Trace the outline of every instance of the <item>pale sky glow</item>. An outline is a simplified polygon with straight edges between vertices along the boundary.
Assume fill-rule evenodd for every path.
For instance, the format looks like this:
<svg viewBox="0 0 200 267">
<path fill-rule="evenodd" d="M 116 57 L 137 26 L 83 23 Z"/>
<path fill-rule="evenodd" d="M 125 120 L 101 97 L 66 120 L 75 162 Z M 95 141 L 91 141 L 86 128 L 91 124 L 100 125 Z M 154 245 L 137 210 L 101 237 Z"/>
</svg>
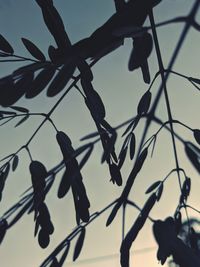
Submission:
<svg viewBox="0 0 200 267">
<path fill-rule="evenodd" d="M 73 202 L 71 192 L 61 200 L 57 198 L 57 191 L 62 172 L 56 176 L 54 187 L 47 197 L 47 202 L 55 229 L 49 247 L 43 251 L 39 246 L 34 234 L 33 214 L 24 216 L 20 221 L 9 230 L 0 248 L 0 267 L 38 267 L 41 263 L 52 251 L 72 230 L 75 226 L 75 218 Z M 100 95 L 106 107 L 106 119 L 114 127 L 136 115 L 138 102 L 149 86 L 143 82 L 140 70 L 129 72 L 127 67 L 132 41 L 126 40 L 124 46 L 98 62 L 93 68 L 94 79 L 93 85 Z M 24 37 L 34 42 L 47 55 L 49 45 L 55 42 L 48 32 L 42 19 L 41 11 L 34 0 L 0 0 L 0 32 L 13 46 L 17 55 L 31 57 L 22 44 L 20 38 Z M 110 208 L 86 228 L 86 237 L 82 252 L 77 262 L 72 263 L 73 250 L 76 238 L 72 242 L 69 255 L 64 266 L 91 267 L 120 267 L 119 258 L 119 251 L 122 234 L 122 215 L 121 210 L 112 224 L 107 229 L 105 225 L 110 212 Z M 54 0 L 55 5 L 62 17 L 72 43 L 90 35 L 95 29 L 103 24 L 114 12 L 114 0 Z M 144 166 L 137 178 L 129 198 L 142 207 L 147 198 L 145 192 L 149 185 L 156 181 L 164 178 L 175 166 L 170 133 L 163 129 L 158 137 L 153 158 L 149 154 Z M 72 90 L 52 115 L 52 119 L 58 129 L 66 132 L 71 138 L 75 148 L 83 144 L 80 139 L 96 129 L 82 97 L 77 90 Z M 123 189 L 115 186 L 109 182 L 110 178 L 106 164 L 100 165 L 102 151 L 101 145 L 97 144 L 92 155 L 82 171 L 85 183 L 91 204 L 91 213 L 101 210 L 119 196 Z M 200 129 L 199 111 L 199 92 L 185 79 L 172 75 L 167 85 L 172 109 L 173 116 L 191 127 Z M 1 127 L 0 136 L 0 159 L 9 154 L 14 152 L 28 140 L 43 118 L 34 116 L 20 126 L 15 128 L 17 120 Z M 30 162 L 26 152 L 22 151 L 19 155 L 19 165 L 16 172 L 11 173 L 6 184 L 3 200 L 0 204 L 0 216 L 12 205 L 19 200 L 21 193 L 32 184 L 28 167 Z M 56 140 L 56 132 L 48 122 L 31 143 L 30 148 L 33 158 L 42 162 L 50 169 L 61 161 L 62 156 Z M 162 265 L 156 260 L 156 245 L 152 232 L 152 223 L 148 220 L 131 249 L 131 266 L 144 267 L 157 267 Z M 199 32 L 191 30 L 178 58 L 173 70 L 186 75 L 200 78 L 200 54 L 199 50 L 200 38 Z M 179 191 L 177 177 L 174 172 L 166 182 L 161 200 L 156 204 L 151 213 L 153 219 L 163 219 L 173 215 L 179 199 Z M 187 14 L 195 1 L 181 0 L 164 0 L 154 11 L 156 21 L 160 22 L 178 16 L 183 16 Z M 158 34 L 164 63 L 166 68 L 181 32 L 184 24 L 177 24 L 158 28 Z M 177 140 L 178 155 L 181 167 L 185 169 L 187 174 L 192 180 L 192 188 L 189 204 L 199 209 L 199 194 L 200 182 L 199 175 L 187 159 L 185 154 L 183 145 Z M 47 98 L 45 91 L 37 97 L 31 100 L 23 98 L 16 105 L 26 107 L 32 112 L 48 112 L 62 93 L 53 98 Z M 128 207 L 126 213 L 125 231 L 129 230 L 139 212 L 132 207 Z M 9 74 L 18 67 L 17 63 L 9 64 L 0 63 L 0 77 Z M 175 124 L 175 131 L 181 135 L 186 140 L 194 141 L 192 133 L 181 126 Z M 152 79 L 158 69 L 155 49 L 149 59 Z M 156 114 L 164 121 L 168 120 L 164 100 L 161 100 Z M 127 160 L 122 170 L 124 184 L 132 168 L 133 162 Z M 144 120 L 135 131 L 138 145 L 144 124 Z M 118 130 L 119 141 L 116 148 L 118 153 L 123 140 L 121 136 L 125 128 Z M 158 77 L 152 89 L 152 96 L 155 97 L 160 81 Z M 155 133 L 159 126 L 153 123 L 148 135 Z M 189 210 L 189 215 L 195 216 L 195 213 Z M 200 18 L 199 12 L 197 20 Z"/>
</svg>

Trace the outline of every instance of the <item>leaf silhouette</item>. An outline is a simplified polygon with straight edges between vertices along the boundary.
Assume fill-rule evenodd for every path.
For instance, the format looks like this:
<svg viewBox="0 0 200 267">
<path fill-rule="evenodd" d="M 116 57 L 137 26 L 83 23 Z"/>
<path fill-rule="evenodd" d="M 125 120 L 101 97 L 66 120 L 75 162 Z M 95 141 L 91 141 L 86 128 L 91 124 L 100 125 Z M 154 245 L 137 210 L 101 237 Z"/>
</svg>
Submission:
<svg viewBox="0 0 200 267">
<path fill-rule="evenodd" d="M 44 21 L 50 33 L 51 33 L 55 40 L 57 45 L 60 50 L 66 53 L 67 51 L 71 46 L 71 44 L 67 34 L 65 30 L 64 25 L 60 16 L 53 4 L 53 1 L 49 0 L 48 1 L 44 0 L 36 0 L 37 4 L 41 7 Z"/>
<path fill-rule="evenodd" d="M 115 181 L 117 185 L 120 186 L 122 185 L 122 178 L 121 173 L 119 168 L 116 164 L 112 163 L 110 165 L 109 163 L 109 168 L 112 182 L 115 183 Z"/>
<path fill-rule="evenodd" d="M 132 244 L 136 238 L 139 232 L 142 228 L 145 223 L 150 211 L 154 205 L 156 200 L 156 195 L 154 194 L 152 195 L 151 195 L 145 204 L 140 214 L 126 235 L 123 241 L 122 242 L 120 249 L 121 256 L 120 258 L 121 266 L 124 267 L 129 267 L 129 251 Z"/>
<path fill-rule="evenodd" d="M 85 154 L 81 161 L 80 160 L 79 166 L 80 171 L 82 168 L 88 160 L 92 152 L 94 147 L 93 144 L 91 144 L 88 150 Z"/>
<path fill-rule="evenodd" d="M 59 261 L 59 266 L 58 267 L 64 266 L 63 265 L 67 257 L 70 247 L 70 243 L 68 242 L 62 255 Z"/>
<path fill-rule="evenodd" d="M 131 133 L 130 146 L 130 159 L 132 160 L 134 158 L 135 152 L 136 141 L 135 134 L 133 133 Z"/>
<path fill-rule="evenodd" d="M 12 171 L 15 171 L 17 167 L 19 162 L 19 158 L 18 155 L 15 155 L 13 159 L 12 166 Z"/>
<path fill-rule="evenodd" d="M 9 107 L 17 111 L 24 113 L 29 113 L 29 110 L 27 108 L 16 106 L 13 106 Z"/>
<path fill-rule="evenodd" d="M 25 94 L 26 98 L 33 98 L 42 92 L 46 87 L 53 77 L 56 71 L 57 70 L 53 67 L 47 67 L 42 70 L 41 71 L 36 77 L 33 81 L 29 89 Z"/>
<path fill-rule="evenodd" d="M 162 195 L 164 187 L 164 185 L 165 184 L 161 183 L 156 193 L 157 199 L 157 201 L 159 201 Z"/>
<path fill-rule="evenodd" d="M 6 220 L 5 219 L 1 219 L 0 222 L 0 244 L 1 244 L 5 236 L 7 230 L 8 224 Z"/>
<path fill-rule="evenodd" d="M 58 198 L 62 198 L 66 195 L 70 188 L 71 184 L 71 178 L 69 174 L 67 169 L 66 169 L 61 179 L 60 186 L 59 184 L 58 192 L 57 194 Z"/>
<path fill-rule="evenodd" d="M 42 228 L 39 232 L 38 238 L 38 242 L 41 248 L 45 249 L 49 244 L 50 240 L 48 233 Z"/>
<path fill-rule="evenodd" d="M 198 129 L 194 129 L 193 132 L 194 137 L 198 144 L 200 145 L 200 130 Z"/>
<path fill-rule="evenodd" d="M 18 78 L 14 83 L 12 79 L 9 81 L 8 82 L 7 92 L 4 87 L 3 92 L 5 91 L 5 96 L 1 100 L 2 102 L 0 103 L 4 106 L 11 106 L 17 102 L 25 93 L 29 88 L 33 80 L 33 76 L 34 77 L 32 72 L 27 72 Z"/>
<path fill-rule="evenodd" d="M 89 92 L 85 91 L 87 92 L 85 102 L 94 120 L 100 123 L 102 122 L 102 121 L 105 117 L 105 108 L 103 103 L 98 93 L 97 93 L 94 89 Z"/>
<path fill-rule="evenodd" d="M 148 84 L 150 83 L 150 80 L 151 82 L 149 67 L 147 59 L 146 61 L 145 61 L 141 64 L 141 68 L 144 82 Z"/>
<path fill-rule="evenodd" d="M 32 42 L 29 40 L 25 38 L 21 38 L 22 41 L 24 45 L 31 55 L 37 59 L 37 60 L 41 61 L 45 61 L 46 59 L 44 55 L 40 49 Z"/>
<path fill-rule="evenodd" d="M 2 50 L 2 51 L 7 53 L 9 54 L 13 54 L 14 52 L 13 48 L 12 47 L 8 41 L 0 34 L 0 50 Z"/>
<path fill-rule="evenodd" d="M 50 64 L 47 62 L 36 62 L 38 63 L 33 63 L 19 68 L 14 71 L 13 74 L 14 76 L 23 75 L 27 73 L 34 72 L 49 66 Z"/>
<path fill-rule="evenodd" d="M 151 100 L 151 92 L 149 91 L 147 91 L 142 97 L 138 105 L 137 110 L 138 115 L 146 114 L 147 113 L 150 106 Z"/>
<path fill-rule="evenodd" d="M 115 217 L 122 203 L 120 202 L 122 201 L 117 201 L 117 202 L 114 206 L 107 220 L 106 225 L 107 226 L 109 226 L 111 224 Z"/>
<path fill-rule="evenodd" d="M 66 161 L 70 159 L 72 154 L 73 154 L 74 151 L 71 145 L 71 141 L 70 139 L 64 132 L 61 131 L 57 132 L 56 137 L 56 138 L 59 145 L 64 158 Z"/>
<path fill-rule="evenodd" d="M 185 150 L 186 154 L 193 165 L 200 174 L 200 152 L 199 148 L 198 148 L 193 144 L 190 142 L 186 142 L 185 145 Z"/>
<path fill-rule="evenodd" d="M 141 169 L 148 154 L 148 147 L 146 147 L 141 153 L 138 158 L 136 162 L 134 167 L 136 172 L 138 173 Z"/>
<path fill-rule="evenodd" d="M 133 43 L 133 49 L 130 56 L 128 67 L 130 71 L 132 71 L 142 66 L 143 63 L 146 62 L 146 61 L 150 54 L 152 50 L 153 46 L 152 36 L 148 33 L 146 33 L 141 36 L 135 37 Z"/>
<path fill-rule="evenodd" d="M 65 87 L 69 81 L 72 76 L 74 72 L 76 67 L 75 67 L 74 63 L 70 63 L 72 64 L 65 64 L 57 74 L 53 80 L 50 84 L 47 90 L 47 96 L 52 97 L 56 95 L 62 91 Z"/>
<path fill-rule="evenodd" d="M 147 194 L 151 192 L 155 189 L 160 185 L 162 181 L 157 181 L 155 182 L 147 189 L 145 193 Z"/>
<path fill-rule="evenodd" d="M 34 192 L 34 207 L 35 211 L 38 211 L 38 208 L 45 198 L 45 189 L 46 183 L 45 179 L 47 176 L 47 172 L 45 167 L 41 162 L 37 161 L 32 161 L 30 164 L 29 169 L 31 174 L 31 178 Z"/>
<path fill-rule="evenodd" d="M 191 77 L 188 77 L 189 80 L 195 83 L 200 84 L 200 79 Z"/>
<path fill-rule="evenodd" d="M 78 64 L 77 65 L 78 68 L 81 74 L 81 79 L 87 80 L 87 81 L 91 82 L 93 79 L 93 74 L 91 69 L 87 62 L 84 60 L 79 60 Z"/>
<path fill-rule="evenodd" d="M 119 159 L 118 166 L 121 170 L 121 166 L 122 167 L 126 157 L 128 148 L 126 145 L 124 148 L 122 148 L 121 152 L 120 150 Z"/>
<path fill-rule="evenodd" d="M 81 230 L 81 232 L 75 246 L 73 257 L 73 261 L 75 261 L 79 256 L 82 249 L 85 237 L 85 234 L 86 232 L 84 227 L 82 227 Z"/>
<path fill-rule="evenodd" d="M 15 126 L 16 127 L 17 127 L 26 121 L 29 117 L 28 113 L 27 115 L 22 118 Z"/>
</svg>

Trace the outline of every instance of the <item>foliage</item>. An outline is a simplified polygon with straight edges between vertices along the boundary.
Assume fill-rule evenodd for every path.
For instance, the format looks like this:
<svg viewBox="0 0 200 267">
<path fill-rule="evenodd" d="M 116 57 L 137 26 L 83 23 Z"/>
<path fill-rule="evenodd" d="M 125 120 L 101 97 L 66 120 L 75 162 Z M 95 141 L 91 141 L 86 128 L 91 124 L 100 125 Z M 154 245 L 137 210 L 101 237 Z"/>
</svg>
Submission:
<svg viewBox="0 0 200 267">
<path fill-rule="evenodd" d="M 15 152 L 1 159 L 0 176 L 0 201 L 3 196 L 3 191 L 10 173 L 15 171 L 20 163 L 19 154 L 21 150 L 26 150 L 30 158 L 30 173 L 32 185 L 22 196 L 20 200 L 2 215 L 0 223 L 0 242 L 2 242 L 8 230 L 25 214 L 34 213 L 35 235 L 41 248 L 46 248 L 54 231 L 54 227 L 46 201 L 46 197 L 51 190 L 56 176 L 61 169 L 65 169 L 57 193 L 58 198 L 64 198 L 71 189 L 73 197 L 77 226 L 54 250 L 39 266 L 63 266 L 70 249 L 74 249 L 73 260 L 78 258 L 84 245 L 84 240 L 87 226 L 108 209 L 113 207 L 105 225 L 110 225 L 121 208 L 124 210 L 127 205 L 133 206 L 141 212 L 122 241 L 120 250 L 122 267 L 129 267 L 129 254 L 132 244 L 148 218 L 153 224 L 153 232 L 158 245 L 157 257 L 161 264 L 165 263 L 168 257 L 173 256 L 174 261 L 181 267 L 185 266 L 192 267 L 200 265 L 198 240 L 200 235 L 195 232 L 191 225 L 191 219 L 187 216 L 188 231 L 184 233 L 184 239 L 181 235 L 184 225 L 181 218 L 183 213 L 189 209 L 196 209 L 187 204 L 192 181 L 185 170 L 180 167 L 176 138 L 184 145 L 186 155 L 196 171 L 200 174 L 200 132 L 198 128 L 193 129 L 182 122 L 173 118 L 167 87 L 167 82 L 171 73 L 187 80 L 199 90 L 200 79 L 181 74 L 172 70 L 178 54 L 190 28 L 198 30 L 200 27 L 194 19 L 199 7 L 199 0 L 195 2 L 188 16 L 175 18 L 158 24 L 154 22 L 153 8 L 163 2 L 158 0 L 115 0 L 116 13 L 104 24 L 92 33 L 90 37 L 83 39 L 72 45 L 66 31 L 62 20 L 52 0 L 35 0 L 41 10 L 45 24 L 55 41 L 56 47 L 50 45 L 48 49 L 48 58 L 35 43 L 23 37 L 21 41 L 32 57 L 29 59 L 16 55 L 14 49 L 4 36 L 0 35 L 0 52 L 1 62 L 29 61 L 30 64 L 20 67 L 7 76 L 0 79 L 0 103 L 2 107 L 0 111 L 1 125 L 8 124 L 11 120 L 18 119 L 14 127 L 18 127 L 33 116 L 42 116 L 43 120 L 27 142 Z M 123 45 L 125 38 L 132 38 L 133 45 L 128 64 L 129 71 L 141 69 L 144 83 L 149 84 L 146 92 L 142 95 L 137 107 L 137 113 L 132 119 L 118 127 L 112 127 L 106 118 L 106 110 L 100 95 L 94 88 L 92 67 L 103 57 Z M 152 155 L 156 144 L 157 138 L 163 128 L 171 133 L 173 151 L 176 167 L 169 172 L 163 179 L 156 181 L 145 191 L 148 196 L 145 205 L 141 208 L 129 199 L 129 194 L 139 173 L 148 159 L 150 151 Z M 76 149 L 72 145 L 70 137 L 58 129 L 51 117 L 53 113 L 72 88 L 76 88 L 82 95 L 96 127 L 96 132 L 81 138 L 88 143 Z M 83 166 L 87 163 L 93 151 L 94 145 L 100 141 L 103 151 L 100 163 L 106 163 L 110 174 L 112 183 L 118 186 L 124 186 L 121 195 L 114 201 L 97 213 L 90 214 L 90 201 L 81 171 Z M 33 159 L 29 148 L 30 144 L 42 127 L 48 120 L 56 131 L 56 140 L 63 158 L 62 162 L 48 171 L 43 163 Z M 180 199 L 173 215 L 166 214 L 166 220 L 155 220 L 150 217 L 150 213 L 153 208 L 162 197 L 166 181 L 173 172 L 177 174 L 180 191 Z M 172 23 L 184 23 L 183 31 L 168 67 L 164 67 L 157 34 L 157 28 Z M 16 105 L 17 101 L 23 97 L 34 98 L 46 89 L 47 97 L 53 97 L 63 92 L 47 114 L 41 113 L 32 113 L 26 108 Z M 166 105 L 168 120 L 164 123 L 155 113 L 163 92 Z M 174 131 L 174 124 L 178 124 L 190 130 L 194 137 L 194 142 L 187 141 Z M 158 70 L 152 80 L 148 61 L 152 51 L 154 46 L 158 62 Z M 128 156 L 128 150 L 130 159 L 134 161 L 133 167 L 129 174 L 125 186 L 121 171 Z M 115 148 L 118 141 L 117 130 L 126 125 L 123 135 L 124 140 L 119 154 Z M 136 130 L 144 119 L 146 125 L 137 145 Z M 150 127 L 153 122 L 159 123 L 160 127 L 156 133 L 148 137 Z M 162 82 L 155 95 L 152 95 L 152 86 L 159 76 Z M 75 247 L 71 248 L 71 240 L 77 238 Z M 143 26 L 148 17 L 150 21 L 150 26 Z M 77 85 L 80 80 L 81 88 Z"/>
</svg>

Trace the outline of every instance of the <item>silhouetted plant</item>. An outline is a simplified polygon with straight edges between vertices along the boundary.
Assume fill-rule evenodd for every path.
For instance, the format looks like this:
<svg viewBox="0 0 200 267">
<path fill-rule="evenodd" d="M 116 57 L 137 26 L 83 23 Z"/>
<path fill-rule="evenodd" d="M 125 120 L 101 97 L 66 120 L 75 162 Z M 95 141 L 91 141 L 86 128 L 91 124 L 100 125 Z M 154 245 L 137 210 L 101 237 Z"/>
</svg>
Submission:
<svg viewBox="0 0 200 267">
<path fill-rule="evenodd" d="M 187 80 L 199 90 L 200 79 L 181 74 L 172 70 L 178 54 L 190 28 L 199 30 L 200 26 L 195 20 L 195 16 L 198 10 L 200 2 L 196 0 L 187 16 L 179 17 L 157 24 L 154 20 L 153 9 L 162 0 L 115 0 L 116 12 L 108 21 L 92 33 L 90 37 L 83 39 L 72 45 L 66 32 L 61 18 L 54 5 L 52 0 L 35 0 L 41 9 L 45 24 L 55 40 L 57 47 L 49 46 L 48 51 L 49 60 L 31 39 L 22 38 L 22 43 L 33 58 L 26 58 L 15 54 L 14 49 L 4 37 L 0 34 L 0 52 L 1 62 L 30 62 L 30 64 L 18 68 L 11 74 L 0 79 L 0 103 L 2 107 L 0 114 L 1 125 L 9 123 L 12 119 L 16 121 L 15 127 L 19 126 L 32 116 L 40 116 L 44 119 L 27 142 L 15 152 L 1 159 L 0 176 L 0 200 L 2 199 L 4 186 L 11 170 L 15 171 L 20 163 L 18 154 L 22 150 L 26 150 L 30 158 L 30 173 L 33 186 L 26 191 L 18 202 L 2 215 L 0 223 L 0 242 L 2 242 L 8 230 L 26 213 L 34 213 L 35 230 L 33 235 L 38 236 L 39 246 L 46 248 L 54 231 L 54 227 L 45 199 L 52 187 L 55 177 L 60 170 L 65 169 L 57 193 L 58 198 L 63 198 L 71 188 L 75 209 L 77 226 L 55 249 L 44 261 L 40 266 L 63 266 L 68 254 L 69 249 L 74 249 L 73 260 L 78 258 L 84 245 L 84 241 L 87 226 L 108 209 L 113 207 L 105 225 L 110 225 L 121 207 L 124 211 L 126 205 L 131 205 L 141 212 L 123 239 L 120 250 L 122 267 L 129 267 L 129 252 L 132 244 L 148 218 L 153 224 L 153 232 L 158 245 L 157 257 L 161 264 L 165 263 L 168 257 L 173 256 L 174 261 L 181 267 L 195 267 L 200 266 L 199 248 L 199 235 L 192 227 L 192 219 L 187 217 L 188 231 L 184 230 L 185 225 L 181 218 L 183 210 L 187 213 L 188 208 L 199 211 L 186 203 L 190 192 L 192 180 L 180 166 L 176 142 L 176 137 L 184 146 L 186 155 L 198 173 L 200 173 L 200 130 L 191 128 L 180 121 L 173 118 L 167 88 L 167 81 L 171 74 L 179 76 Z M 140 68 L 142 72 L 144 83 L 150 84 L 138 103 L 137 112 L 134 117 L 114 129 L 106 119 L 106 112 L 102 99 L 92 84 L 93 78 L 92 67 L 104 56 L 123 45 L 125 38 L 131 38 L 133 42 L 133 48 L 130 54 L 128 65 L 130 71 Z M 93 151 L 94 145 L 100 141 L 103 151 L 101 162 L 107 164 L 113 184 L 120 186 L 124 184 L 121 170 L 128 154 L 134 164 L 121 194 L 118 198 L 100 211 L 93 214 L 89 212 L 90 204 L 81 172 L 82 167 L 86 164 Z M 129 199 L 129 194 L 138 175 L 146 161 L 149 153 L 153 154 L 154 149 L 158 135 L 163 128 L 171 133 L 173 152 L 176 166 L 161 180 L 156 181 L 147 188 L 146 193 L 148 197 L 144 207 L 140 208 L 134 202 Z M 51 117 L 53 113 L 68 93 L 74 87 L 79 90 L 83 97 L 86 105 L 96 126 L 97 131 L 82 138 L 87 143 L 77 149 L 73 148 L 70 138 L 67 134 L 57 129 Z M 29 146 L 40 129 L 48 120 L 55 129 L 57 142 L 63 157 L 62 161 L 56 166 L 49 170 L 39 160 L 33 160 Z M 154 206 L 161 198 L 166 181 L 173 172 L 177 173 L 180 190 L 180 199 L 174 215 L 166 214 L 166 220 L 154 220 L 149 215 Z M 157 28 L 172 23 L 184 23 L 184 28 L 168 67 L 164 67 L 157 34 Z M 26 108 L 15 105 L 21 97 L 34 98 L 46 88 L 48 97 L 53 97 L 62 91 L 65 91 L 47 114 L 41 113 L 32 113 Z M 155 114 L 163 91 L 169 119 L 164 123 Z M 154 45 L 159 67 L 157 72 L 151 81 L 148 60 Z M 185 140 L 174 131 L 174 124 L 178 124 L 192 131 L 195 143 Z M 117 130 L 126 126 L 123 135 L 124 140 L 119 155 L 115 150 L 115 145 L 118 140 Z M 138 146 L 135 130 L 140 123 L 145 118 L 145 126 Z M 162 82 L 153 98 L 151 91 L 152 85 L 159 76 Z M 159 130 L 149 137 L 148 132 L 153 121 L 160 125 Z M 143 26 L 148 16 L 150 20 L 150 27 Z M 75 247 L 70 247 L 71 239 L 77 239 Z M 75 70 L 80 71 L 74 77 Z M 81 160 L 77 160 L 78 156 L 82 156 Z M 77 85 L 80 80 L 81 88 Z M 184 175 L 184 181 L 180 174 Z"/>
</svg>

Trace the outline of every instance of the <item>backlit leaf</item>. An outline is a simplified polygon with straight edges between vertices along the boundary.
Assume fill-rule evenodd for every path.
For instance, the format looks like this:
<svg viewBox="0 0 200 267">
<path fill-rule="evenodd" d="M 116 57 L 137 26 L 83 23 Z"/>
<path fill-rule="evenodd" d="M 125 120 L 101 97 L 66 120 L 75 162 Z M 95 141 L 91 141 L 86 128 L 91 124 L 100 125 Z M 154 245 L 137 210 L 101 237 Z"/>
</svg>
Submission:
<svg viewBox="0 0 200 267">
<path fill-rule="evenodd" d="M 157 193 L 156 191 L 157 201 L 159 201 L 162 195 L 164 187 L 164 185 L 162 182 L 158 188 Z"/>
<path fill-rule="evenodd" d="M 158 187 L 161 183 L 161 181 L 157 181 L 151 185 L 146 191 L 145 193 L 147 194 L 151 192 Z"/>
<path fill-rule="evenodd" d="M 110 165 L 109 163 L 109 168 L 112 182 L 118 184 L 116 185 L 121 186 L 122 184 L 122 178 L 121 173 L 119 168 L 116 164 L 112 163 Z"/>
<path fill-rule="evenodd" d="M 17 167 L 19 162 L 19 158 L 18 155 L 15 155 L 13 159 L 12 166 L 12 171 L 15 171 Z"/>
<path fill-rule="evenodd" d="M 29 117 L 28 113 L 27 115 L 22 118 L 15 126 L 16 127 L 17 127 L 26 121 Z"/>
<path fill-rule="evenodd" d="M 41 71 L 36 77 L 33 81 L 29 89 L 28 91 L 27 89 L 26 95 L 25 93 L 26 98 L 33 98 L 42 92 L 46 87 L 53 77 L 56 71 L 57 70 L 53 67 L 48 67 L 41 70 Z"/>
<path fill-rule="evenodd" d="M 62 198 L 66 195 L 70 188 L 71 184 L 71 178 L 69 174 L 67 169 L 66 169 L 61 179 L 60 186 L 59 184 L 58 192 L 57 194 L 58 198 Z"/>
<path fill-rule="evenodd" d="M 85 233 L 86 233 L 84 226 L 82 229 L 81 227 L 81 232 L 76 243 L 73 256 L 73 261 L 75 261 L 79 256 L 82 249 L 85 237 Z"/>
<path fill-rule="evenodd" d="M 138 115 L 146 114 L 147 113 L 150 106 L 151 100 L 151 92 L 148 90 L 142 97 L 138 105 L 137 110 Z"/>
<path fill-rule="evenodd" d="M 13 48 L 12 47 L 8 41 L 0 34 L 0 50 L 2 50 L 2 51 L 7 53 L 9 54 L 13 54 L 14 52 Z"/>
<path fill-rule="evenodd" d="M 153 46 L 152 36 L 148 33 L 146 33 L 141 36 L 134 38 L 133 45 L 133 49 L 130 56 L 128 67 L 130 71 L 134 71 L 132 70 L 136 69 L 141 66 L 146 61 L 150 54 L 152 50 Z"/>
<path fill-rule="evenodd" d="M 40 247 L 44 249 L 45 248 L 49 245 L 50 239 L 48 233 L 43 229 L 42 228 L 39 232 L 38 238 L 38 242 L 40 246 Z"/>
<path fill-rule="evenodd" d="M 114 206 L 107 220 L 106 225 L 107 226 L 109 226 L 111 224 L 115 217 L 118 211 L 121 206 L 121 201 L 118 201 Z"/>
<path fill-rule="evenodd" d="M 193 131 L 194 137 L 198 144 L 200 145 L 200 130 L 198 129 L 194 129 Z"/>
<path fill-rule="evenodd" d="M 190 142 L 186 142 L 185 145 L 185 150 L 186 154 L 193 165 L 200 174 L 200 149 Z"/>
<path fill-rule="evenodd" d="M 139 232 L 142 228 L 143 227 L 150 212 L 155 203 L 156 199 L 156 195 L 154 194 L 152 195 L 151 195 L 145 204 L 141 212 L 132 226 L 126 235 L 123 241 L 122 242 L 120 249 L 121 256 L 120 258 L 121 266 L 124 267 L 129 267 L 129 251 L 132 244 L 135 240 L 138 235 Z"/>
<path fill-rule="evenodd" d="M 52 97 L 56 95 L 62 91 L 65 87 L 69 81 L 72 76 L 74 72 L 76 67 L 75 67 L 74 63 L 70 63 L 72 64 L 65 64 L 59 71 L 56 75 L 53 80 L 50 84 L 47 90 L 47 96 Z"/>
<path fill-rule="evenodd" d="M 5 236 L 7 230 L 8 224 L 6 220 L 5 219 L 1 219 L 0 222 L 0 244 L 1 244 Z"/>
<path fill-rule="evenodd" d="M 131 133 L 130 144 L 129 148 L 130 146 L 130 159 L 132 160 L 134 158 L 135 152 L 136 141 L 135 134 L 133 133 Z"/>
<path fill-rule="evenodd" d="M 41 61 L 45 61 L 46 59 L 44 55 L 40 49 L 32 42 L 29 40 L 25 38 L 21 38 L 22 41 L 24 45 L 31 55 L 37 59 L 37 60 Z"/>
<path fill-rule="evenodd" d="M 13 106 L 9 107 L 17 111 L 24 113 L 29 113 L 29 110 L 27 108 L 16 106 Z"/>
</svg>

